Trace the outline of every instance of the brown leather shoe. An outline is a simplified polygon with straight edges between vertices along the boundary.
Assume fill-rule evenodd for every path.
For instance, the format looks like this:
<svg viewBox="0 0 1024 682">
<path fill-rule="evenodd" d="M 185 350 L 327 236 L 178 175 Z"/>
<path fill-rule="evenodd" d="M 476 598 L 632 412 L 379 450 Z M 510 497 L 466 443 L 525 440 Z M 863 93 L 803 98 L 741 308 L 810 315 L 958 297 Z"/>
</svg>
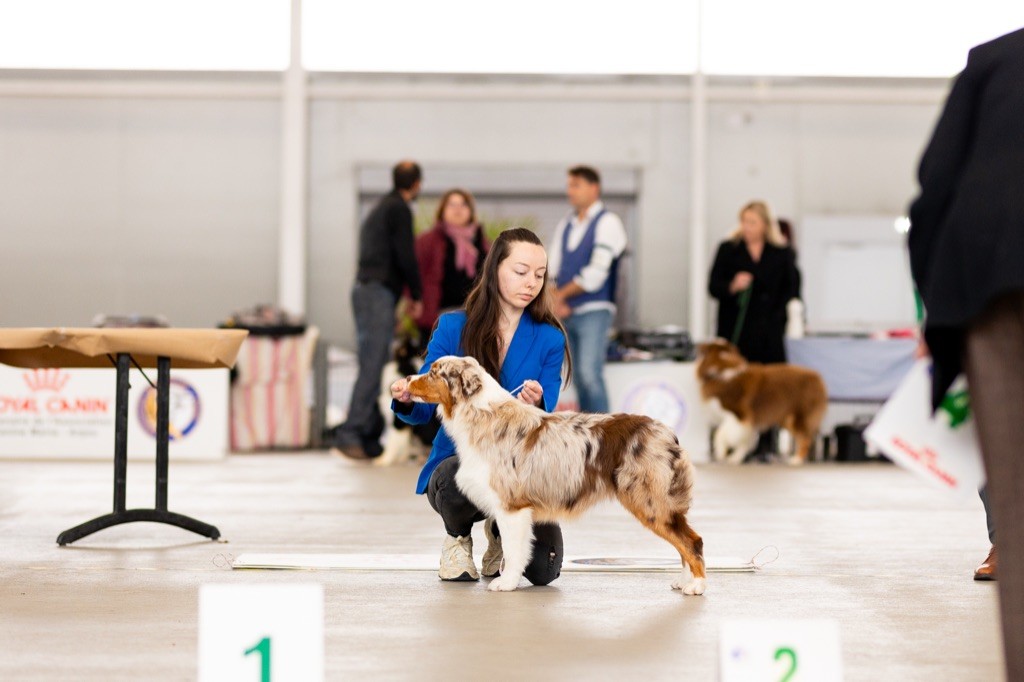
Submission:
<svg viewBox="0 0 1024 682">
<path fill-rule="evenodd" d="M 974 580 L 979 581 L 995 581 L 997 578 L 997 551 L 994 545 L 985 561 L 976 570 L 974 574 Z"/>
</svg>

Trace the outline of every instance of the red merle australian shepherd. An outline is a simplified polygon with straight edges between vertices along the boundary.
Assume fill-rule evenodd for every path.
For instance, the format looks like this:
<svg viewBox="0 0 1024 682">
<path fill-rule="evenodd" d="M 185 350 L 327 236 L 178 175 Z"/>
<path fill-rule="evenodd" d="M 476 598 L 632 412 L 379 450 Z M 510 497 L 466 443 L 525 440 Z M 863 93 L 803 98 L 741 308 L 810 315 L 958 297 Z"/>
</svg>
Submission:
<svg viewBox="0 0 1024 682">
<path fill-rule="evenodd" d="M 505 560 L 503 573 L 489 584 L 490 591 L 515 591 L 530 559 L 533 522 L 556 521 L 577 516 L 601 499 L 616 497 L 641 523 L 674 546 L 681 556 L 682 574 L 671 586 L 690 596 L 704 593 L 706 581 L 702 540 L 685 519 L 690 508 L 693 468 L 672 430 L 648 417 L 626 414 L 549 413 L 515 399 L 472 358 L 448 356 L 435 361 L 427 374 L 412 376 L 408 390 L 416 402 L 436 403 L 443 424 L 455 443 L 461 464 L 455 481 L 471 501 L 499 523 Z"/>
</svg>

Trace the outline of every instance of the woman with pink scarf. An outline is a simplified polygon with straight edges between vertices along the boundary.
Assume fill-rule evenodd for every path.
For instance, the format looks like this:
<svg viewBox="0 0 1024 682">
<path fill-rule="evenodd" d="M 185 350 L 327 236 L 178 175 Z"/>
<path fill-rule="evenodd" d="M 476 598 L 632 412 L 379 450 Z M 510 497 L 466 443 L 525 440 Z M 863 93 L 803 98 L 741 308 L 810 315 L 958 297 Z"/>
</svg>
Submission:
<svg viewBox="0 0 1024 682">
<path fill-rule="evenodd" d="M 481 268 L 489 246 L 475 215 L 475 203 L 471 193 L 463 189 L 451 189 L 444 194 L 439 203 L 434 226 L 416 239 L 415 250 L 422 280 L 423 294 L 423 312 L 416 322 L 421 331 L 421 338 L 427 340 L 441 312 L 462 307 Z"/>
</svg>

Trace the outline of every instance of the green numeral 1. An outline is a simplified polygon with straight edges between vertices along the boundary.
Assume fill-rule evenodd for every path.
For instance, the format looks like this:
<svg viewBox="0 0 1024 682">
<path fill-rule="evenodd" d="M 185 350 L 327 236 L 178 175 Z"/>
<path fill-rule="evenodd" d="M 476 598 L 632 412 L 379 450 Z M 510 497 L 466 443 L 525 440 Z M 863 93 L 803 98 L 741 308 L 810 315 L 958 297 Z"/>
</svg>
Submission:
<svg viewBox="0 0 1024 682">
<path fill-rule="evenodd" d="M 265 636 L 255 645 L 245 651 L 245 657 L 255 652 L 259 652 L 261 659 L 261 682 L 271 682 L 271 640 Z"/>
</svg>

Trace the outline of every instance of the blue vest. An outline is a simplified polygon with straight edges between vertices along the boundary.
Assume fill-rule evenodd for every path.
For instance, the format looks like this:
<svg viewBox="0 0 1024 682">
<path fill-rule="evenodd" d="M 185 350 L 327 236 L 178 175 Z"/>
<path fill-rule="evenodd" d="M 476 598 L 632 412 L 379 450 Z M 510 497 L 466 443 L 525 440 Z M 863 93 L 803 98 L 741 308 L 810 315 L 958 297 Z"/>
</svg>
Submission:
<svg viewBox="0 0 1024 682">
<path fill-rule="evenodd" d="M 571 222 L 571 217 L 563 233 L 562 244 L 562 259 L 557 279 L 557 286 L 562 287 L 569 283 L 584 267 L 590 263 L 595 244 L 596 228 L 601 217 L 608 211 L 603 208 L 590 222 L 582 239 L 575 251 L 570 251 L 568 247 Z M 598 301 L 614 302 L 619 258 L 615 257 L 612 261 L 607 278 L 601 288 L 594 292 L 585 292 L 566 301 L 572 309 L 583 304 Z"/>
</svg>

